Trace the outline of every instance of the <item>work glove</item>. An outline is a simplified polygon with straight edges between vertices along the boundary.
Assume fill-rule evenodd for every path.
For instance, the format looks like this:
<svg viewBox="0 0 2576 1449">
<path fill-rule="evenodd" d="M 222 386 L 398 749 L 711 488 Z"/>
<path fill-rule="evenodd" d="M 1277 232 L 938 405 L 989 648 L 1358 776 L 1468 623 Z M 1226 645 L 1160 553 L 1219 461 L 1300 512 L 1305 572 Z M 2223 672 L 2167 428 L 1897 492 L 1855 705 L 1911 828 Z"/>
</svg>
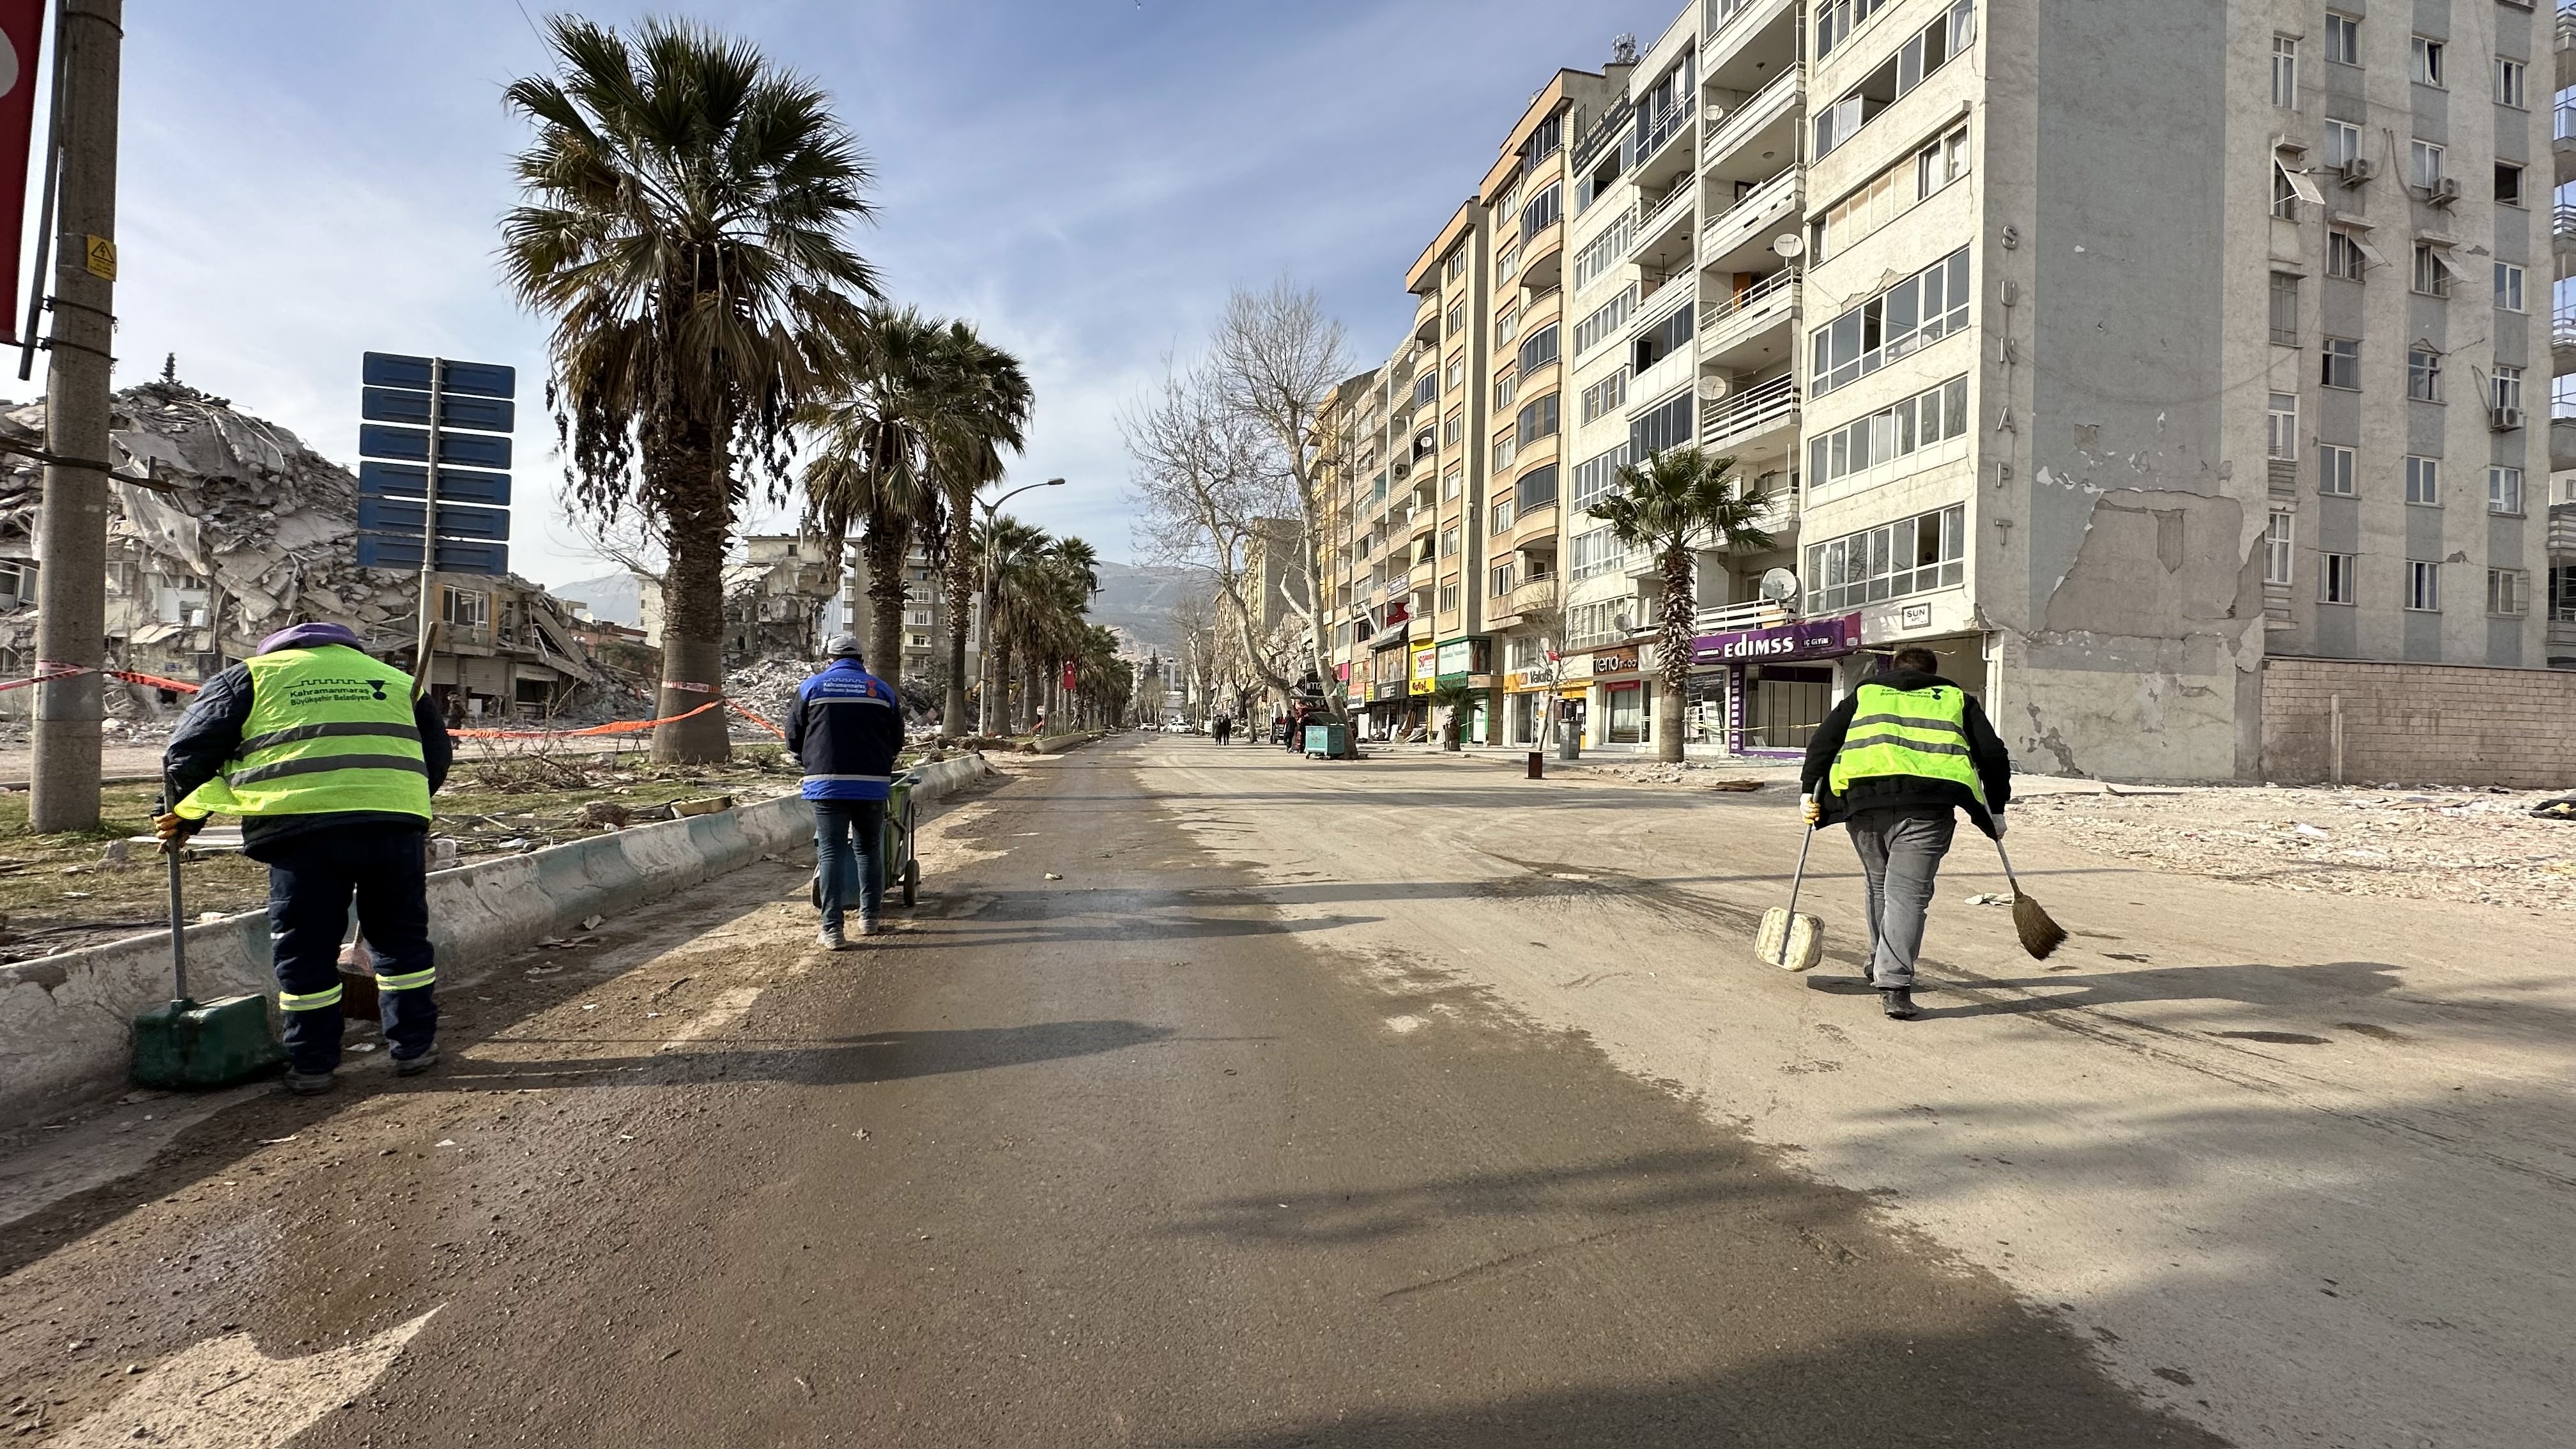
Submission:
<svg viewBox="0 0 2576 1449">
<path fill-rule="evenodd" d="M 164 853 L 174 852 L 203 827 L 203 820 L 186 818 L 174 813 L 161 813 L 153 817 L 155 835 L 161 840 Z"/>
<path fill-rule="evenodd" d="M 1810 826 L 1821 824 L 1822 808 L 1814 794 L 1801 794 L 1801 813 L 1803 821 Z"/>
</svg>

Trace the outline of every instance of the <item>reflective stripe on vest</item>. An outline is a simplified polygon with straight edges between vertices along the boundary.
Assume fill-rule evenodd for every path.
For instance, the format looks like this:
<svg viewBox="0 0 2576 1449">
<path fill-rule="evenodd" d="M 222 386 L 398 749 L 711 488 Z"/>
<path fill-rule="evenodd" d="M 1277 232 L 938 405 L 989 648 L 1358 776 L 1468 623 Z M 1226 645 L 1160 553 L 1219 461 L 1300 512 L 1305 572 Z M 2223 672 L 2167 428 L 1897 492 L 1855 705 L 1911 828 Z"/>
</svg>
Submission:
<svg viewBox="0 0 2576 1449">
<path fill-rule="evenodd" d="M 415 717 L 410 676 L 345 645 L 275 651 L 246 661 L 253 699 L 242 742 L 220 776 L 201 785 L 175 808 L 190 819 L 220 813 L 246 817 L 349 812 L 431 815 L 426 765 Z"/>
<path fill-rule="evenodd" d="M 1843 743 L 1832 764 L 1828 783 L 1836 795 L 1845 795 L 1854 779 L 1894 776 L 1926 778 L 1964 785 L 1981 807 L 1986 803 L 1982 784 L 1972 764 L 1965 729 L 1966 696 L 1958 687 L 1944 685 L 1909 691 L 1866 682 L 1856 690 L 1855 713 Z"/>
</svg>

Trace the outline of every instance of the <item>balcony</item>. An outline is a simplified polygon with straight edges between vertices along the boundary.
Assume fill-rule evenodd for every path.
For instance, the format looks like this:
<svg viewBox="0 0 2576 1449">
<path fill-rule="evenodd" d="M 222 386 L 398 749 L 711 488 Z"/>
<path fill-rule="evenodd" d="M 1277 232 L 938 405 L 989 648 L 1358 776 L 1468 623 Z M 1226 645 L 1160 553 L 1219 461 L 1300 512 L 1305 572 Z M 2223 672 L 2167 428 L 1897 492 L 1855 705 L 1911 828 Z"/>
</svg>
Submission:
<svg viewBox="0 0 2576 1449">
<path fill-rule="evenodd" d="M 1799 274 L 1785 269 L 1767 276 L 1741 291 L 1728 290 L 1713 301 L 1703 304 L 1699 325 L 1702 356 L 1721 355 L 1762 334 L 1793 322 L 1800 304 Z"/>
<path fill-rule="evenodd" d="M 1626 259 L 1650 271 L 1667 272 L 1691 253 L 1690 221 L 1693 214 L 1691 203 L 1698 184 L 1694 176 L 1685 173 L 1665 192 L 1651 200 L 1641 196 L 1637 209 L 1638 217 Z"/>
<path fill-rule="evenodd" d="M 1702 143 L 1702 164 L 1716 166 L 1745 147 L 1745 143 L 1772 125 L 1790 118 L 1803 102 L 1803 71 L 1794 67 L 1785 70 L 1727 113 L 1708 133 Z"/>
<path fill-rule="evenodd" d="M 1752 270 L 1734 265 L 1753 249 L 1768 254 L 1772 228 L 1795 217 L 1803 202 L 1803 180 L 1795 166 L 1785 167 L 1742 193 L 1730 207 L 1711 216 L 1703 227 L 1699 252 L 1703 265 L 1725 270 Z"/>
<path fill-rule="evenodd" d="M 2554 503 L 2549 506 L 2546 539 L 2546 548 L 2553 557 L 2576 560 L 2576 502 Z"/>
<path fill-rule="evenodd" d="M 1741 603 L 1703 608 L 1695 618 L 1694 631 L 1701 634 L 1735 632 L 1776 626 L 1790 622 L 1796 617 L 1786 605 L 1758 600 Z"/>
<path fill-rule="evenodd" d="M 2576 470 L 2576 419 L 2552 417 L 2549 430 L 2549 466 L 2553 472 Z"/>
<path fill-rule="evenodd" d="M 1551 574 L 1522 581 L 1505 596 L 1492 602 L 1492 612 L 1497 616 L 1519 617 L 1534 611 L 1542 611 L 1554 607 L 1559 597 L 1559 577 Z"/>
<path fill-rule="evenodd" d="M 1757 385 L 1739 393 L 1702 405 L 1700 424 L 1700 443 L 1704 448 L 1719 452 L 1736 451 L 1755 439 L 1783 428 L 1795 430 L 1800 402 L 1793 377 L 1784 376 Z"/>
<path fill-rule="evenodd" d="M 1634 170 L 1645 171 L 1666 145 L 1689 128 L 1695 116 L 1695 106 L 1686 100 L 1669 107 L 1659 114 L 1645 119 L 1646 128 L 1639 139 Z"/>
</svg>

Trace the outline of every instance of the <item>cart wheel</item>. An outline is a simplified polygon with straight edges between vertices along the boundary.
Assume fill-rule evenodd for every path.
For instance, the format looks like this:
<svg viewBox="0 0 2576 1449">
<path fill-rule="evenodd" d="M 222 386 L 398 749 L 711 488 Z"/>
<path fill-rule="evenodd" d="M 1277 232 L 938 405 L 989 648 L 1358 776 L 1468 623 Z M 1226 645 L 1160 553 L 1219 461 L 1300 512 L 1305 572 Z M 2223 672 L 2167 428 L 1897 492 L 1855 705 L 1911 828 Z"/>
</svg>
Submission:
<svg viewBox="0 0 2576 1449">
<path fill-rule="evenodd" d="M 905 907 L 910 908 L 917 904 L 920 869 L 917 860 L 908 860 L 905 866 L 902 884 L 902 901 Z"/>
</svg>

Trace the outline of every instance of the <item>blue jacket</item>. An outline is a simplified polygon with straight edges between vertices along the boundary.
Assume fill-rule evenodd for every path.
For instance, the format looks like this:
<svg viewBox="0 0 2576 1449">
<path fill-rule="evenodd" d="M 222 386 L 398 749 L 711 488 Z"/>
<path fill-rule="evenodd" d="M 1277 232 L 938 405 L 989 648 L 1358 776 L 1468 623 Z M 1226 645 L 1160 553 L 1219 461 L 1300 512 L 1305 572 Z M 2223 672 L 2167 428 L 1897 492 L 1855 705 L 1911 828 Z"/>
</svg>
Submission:
<svg viewBox="0 0 2576 1449">
<path fill-rule="evenodd" d="M 887 800 L 896 757 L 905 739 L 900 704 L 894 688 L 869 673 L 859 661 L 842 659 L 801 684 L 784 725 L 787 749 L 803 768 L 802 797 L 811 800 Z"/>
</svg>

